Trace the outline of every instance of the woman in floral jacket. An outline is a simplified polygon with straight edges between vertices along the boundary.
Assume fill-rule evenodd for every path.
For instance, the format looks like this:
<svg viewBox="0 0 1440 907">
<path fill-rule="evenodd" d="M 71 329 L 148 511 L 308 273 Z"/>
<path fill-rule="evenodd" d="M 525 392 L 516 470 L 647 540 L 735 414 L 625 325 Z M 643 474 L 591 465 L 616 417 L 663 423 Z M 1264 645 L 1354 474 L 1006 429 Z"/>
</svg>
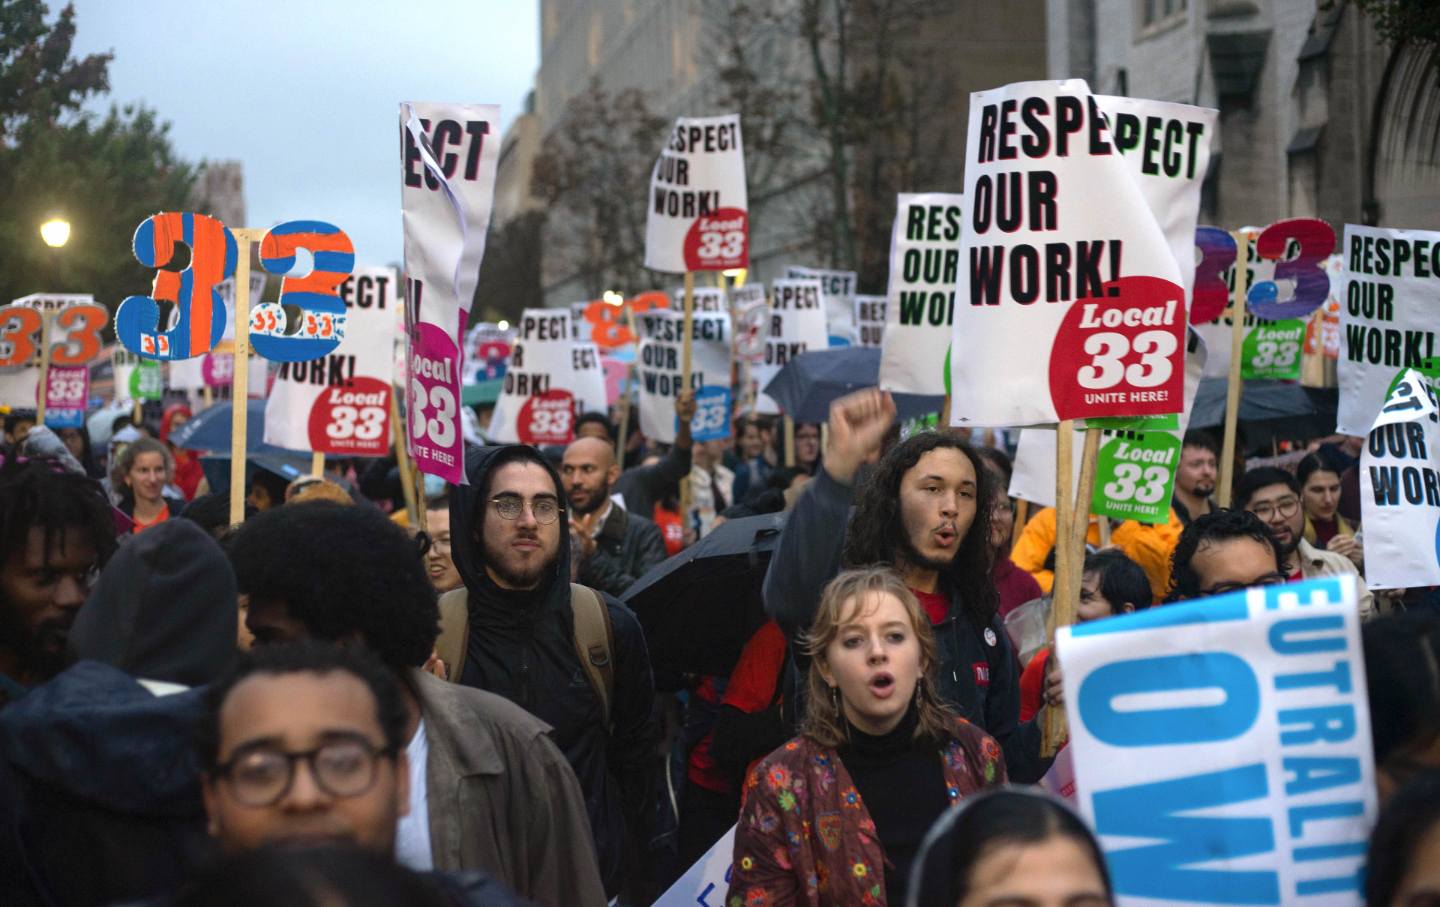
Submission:
<svg viewBox="0 0 1440 907">
<path fill-rule="evenodd" d="M 758 763 L 747 778 L 735 842 L 733 870 L 726 905 L 747 907 L 903 904 L 910 864 L 932 822 L 969 793 L 1005 782 L 1004 759 L 996 741 L 951 712 L 934 692 L 935 643 L 929 622 L 915 597 L 894 572 L 882 567 L 843 572 L 828 585 L 804 646 L 811 657 L 808 709 L 800 735 Z"/>
</svg>

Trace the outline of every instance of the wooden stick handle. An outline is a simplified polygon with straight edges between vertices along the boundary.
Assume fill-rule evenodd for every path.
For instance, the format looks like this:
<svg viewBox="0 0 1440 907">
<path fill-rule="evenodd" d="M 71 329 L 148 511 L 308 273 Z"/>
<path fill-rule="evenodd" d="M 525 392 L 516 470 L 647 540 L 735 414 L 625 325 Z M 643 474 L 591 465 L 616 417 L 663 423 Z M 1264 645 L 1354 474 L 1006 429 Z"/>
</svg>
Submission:
<svg viewBox="0 0 1440 907">
<path fill-rule="evenodd" d="M 51 362 L 50 347 L 50 339 L 52 319 L 52 314 L 49 308 L 41 307 L 40 312 L 42 321 L 41 332 L 41 360 L 36 408 L 35 424 L 42 427 L 45 422 L 49 374 Z M 138 424 L 139 420 L 133 420 Z"/>
<path fill-rule="evenodd" d="M 397 464 L 407 516 L 411 527 L 420 526 L 420 504 L 418 500 L 407 446 L 407 433 L 405 425 L 400 415 L 396 390 L 392 385 L 390 407 L 392 434 L 396 448 Z"/>
<path fill-rule="evenodd" d="M 1231 504 L 1239 410 L 1242 386 L 1241 372 L 1249 258 L 1248 237 L 1237 231 L 1234 235 L 1237 247 L 1234 284 L 1231 306 L 1231 356 L 1227 378 L 1227 394 L 1217 504 L 1224 509 Z"/>
<path fill-rule="evenodd" d="M 1073 452 L 1074 421 L 1066 419 L 1058 422 L 1056 444 L 1056 499 L 1055 564 L 1051 611 L 1048 632 L 1053 654 L 1055 629 L 1073 623 L 1078 590 L 1074 588 L 1078 578 L 1075 574 L 1073 536 L 1074 519 Z M 1063 742 L 1066 730 L 1063 713 L 1056 709 L 1045 708 L 1041 753 L 1045 757 L 1054 756 Z"/>
<path fill-rule="evenodd" d="M 325 459 L 325 453 L 318 451 L 312 451 L 311 475 L 323 477 L 324 473 Z"/>
<path fill-rule="evenodd" d="M 236 525 L 244 521 L 245 482 L 248 420 L 248 371 L 251 345 L 249 332 L 251 251 L 253 244 L 260 241 L 266 231 L 252 228 L 238 228 L 232 230 L 238 246 L 235 282 L 234 364 L 231 390 L 232 416 L 231 466 L 230 479 L 230 524 Z"/>
</svg>

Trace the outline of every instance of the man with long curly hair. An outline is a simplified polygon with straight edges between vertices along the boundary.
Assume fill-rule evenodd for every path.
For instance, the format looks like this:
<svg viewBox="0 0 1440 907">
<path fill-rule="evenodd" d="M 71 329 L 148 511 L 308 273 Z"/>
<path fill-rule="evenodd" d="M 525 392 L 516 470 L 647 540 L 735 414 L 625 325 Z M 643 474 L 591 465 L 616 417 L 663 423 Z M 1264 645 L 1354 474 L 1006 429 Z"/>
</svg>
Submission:
<svg viewBox="0 0 1440 907">
<path fill-rule="evenodd" d="M 1040 721 L 1019 723 L 1018 659 L 997 615 L 998 597 L 990 574 L 990 507 L 995 479 L 971 447 L 957 437 L 936 432 L 920 432 L 880 455 L 896 416 L 890 394 L 871 389 L 852 394 L 832 404 L 823 465 L 793 509 L 769 567 L 764 590 L 766 611 L 794 642 L 813 620 L 824 585 L 843 568 L 882 564 L 895 568 L 922 604 L 933 625 L 939 647 L 939 695 L 1003 745 L 1010 779 L 1022 783 L 1037 781 L 1049 766 L 1039 755 Z M 864 464 L 877 464 L 866 476 L 860 473 Z"/>
</svg>

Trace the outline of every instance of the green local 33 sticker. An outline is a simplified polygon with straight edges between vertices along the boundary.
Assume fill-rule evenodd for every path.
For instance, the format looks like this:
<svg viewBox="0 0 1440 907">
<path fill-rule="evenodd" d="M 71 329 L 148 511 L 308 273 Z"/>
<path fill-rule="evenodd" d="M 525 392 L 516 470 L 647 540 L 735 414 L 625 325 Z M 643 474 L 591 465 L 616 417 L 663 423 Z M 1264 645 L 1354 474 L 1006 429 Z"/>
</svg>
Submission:
<svg viewBox="0 0 1440 907">
<path fill-rule="evenodd" d="M 1302 319 L 1275 321 L 1258 321 L 1246 334 L 1242 348 L 1241 379 L 1299 380 L 1301 364 L 1301 352 L 1307 323 Z"/>
<path fill-rule="evenodd" d="M 1176 467 L 1180 458 L 1181 440 L 1175 433 L 1163 431 L 1131 432 L 1106 430 L 1097 456 L 1092 510 L 1098 515 L 1149 523 L 1167 523 Z"/>
<path fill-rule="evenodd" d="M 129 390 L 131 399 L 140 400 L 160 400 L 163 396 L 163 382 L 160 362 L 151 360 L 141 360 L 130 374 L 129 383 Z"/>
</svg>

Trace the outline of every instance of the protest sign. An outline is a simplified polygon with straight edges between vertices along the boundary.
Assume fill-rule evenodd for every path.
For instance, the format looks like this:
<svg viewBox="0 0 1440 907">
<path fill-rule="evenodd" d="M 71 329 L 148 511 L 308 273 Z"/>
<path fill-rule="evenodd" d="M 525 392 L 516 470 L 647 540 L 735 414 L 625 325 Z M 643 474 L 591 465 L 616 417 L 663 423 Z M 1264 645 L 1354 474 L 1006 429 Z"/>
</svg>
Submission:
<svg viewBox="0 0 1440 907">
<path fill-rule="evenodd" d="M 806 351 L 828 349 L 828 337 L 821 286 L 818 280 L 785 279 L 774 281 L 771 288 L 769 325 L 765 338 L 763 359 L 752 367 L 752 376 L 762 390 L 788 362 Z M 779 412 L 779 406 L 767 395 L 760 393 L 756 404 L 757 412 L 773 414 Z"/>
<path fill-rule="evenodd" d="M 854 299 L 854 305 L 857 345 L 864 347 L 882 347 L 885 328 L 888 296 L 856 295 Z"/>
<path fill-rule="evenodd" d="M 568 309 L 534 308 L 524 310 L 512 345 L 500 395 L 497 399 L 487 434 L 495 442 L 543 445 L 568 444 L 573 438 L 574 421 L 577 416 L 575 386 L 575 361 Z"/>
<path fill-rule="evenodd" d="M 965 198 L 969 223 L 962 232 L 956 308 L 952 333 L 952 425 L 1027 426 L 1080 417 L 1161 415 L 1181 410 L 1186 302 L 1179 265 L 1129 166 L 1115 151 L 1111 131 L 1083 80 L 1022 83 L 972 95 L 967 147 Z M 1194 177 L 1198 160 L 1189 142 L 1171 142 L 1165 153 L 1165 170 Z M 1016 364 L 1038 360 L 1045 368 L 1019 368 Z M 993 386 L 1003 376 L 1007 392 L 996 394 Z"/>
<path fill-rule="evenodd" d="M 101 351 L 101 333 L 108 321 L 108 312 L 88 294 L 32 294 L 0 309 L 0 404 L 24 408 L 37 408 L 40 392 L 45 394 L 44 423 L 53 427 L 75 427 L 80 424 L 89 392 L 89 364 Z M 48 356 L 42 355 L 42 349 L 48 341 Z"/>
<path fill-rule="evenodd" d="M 574 396 L 577 416 L 589 412 L 607 413 L 608 402 L 607 377 L 597 345 L 592 342 L 571 342 L 572 377 L 570 387 Z"/>
<path fill-rule="evenodd" d="M 479 322 L 470 327 L 465 334 L 464 354 L 463 385 L 470 385 L 503 377 L 507 364 L 514 335 L 513 329 L 501 330 L 497 324 L 488 322 Z"/>
<path fill-rule="evenodd" d="M 1329 280 L 1330 292 L 1323 307 L 1312 315 L 1307 324 L 1304 351 L 1308 356 L 1321 356 L 1329 360 L 1338 360 L 1340 352 L 1340 312 L 1346 284 L 1344 257 L 1338 253 L 1326 259 L 1324 266 Z"/>
<path fill-rule="evenodd" d="M 397 296 L 397 281 L 393 268 L 369 267 L 358 269 L 340 285 L 339 294 L 347 310 L 345 336 L 334 352 L 307 362 L 281 362 L 265 406 L 264 441 L 281 447 L 340 456 L 385 456 L 389 449 L 392 432 L 390 421 L 393 380 L 392 329 Z"/>
<path fill-rule="evenodd" d="M 769 332 L 769 304 L 763 283 L 748 283 L 743 286 L 732 288 L 729 295 L 733 309 L 735 358 L 740 361 L 753 363 L 762 362 L 764 358 L 765 342 Z"/>
<path fill-rule="evenodd" d="M 674 404 L 680 391 L 687 386 L 696 392 L 698 407 L 692 430 L 700 429 L 700 440 L 728 437 L 729 431 L 730 357 L 730 319 L 728 314 L 694 312 L 691 374 L 686 382 L 682 372 L 682 332 L 684 317 L 680 312 L 653 310 L 637 317 L 641 340 L 637 362 L 641 431 L 648 437 L 663 443 L 673 443 L 677 428 Z"/>
<path fill-rule="evenodd" d="M 160 400 L 163 396 L 163 378 L 159 363 L 153 360 L 146 360 L 117 344 L 111 351 L 114 399 L 149 400 Z"/>
<path fill-rule="evenodd" d="M 730 880 L 736 828 L 732 826 L 722 837 L 655 902 L 651 907 L 723 907 Z"/>
<path fill-rule="evenodd" d="M 851 346 L 856 340 L 854 301 L 855 290 L 858 274 L 853 271 L 842 271 L 790 266 L 785 276 L 790 279 L 814 279 L 820 281 L 825 309 L 829 344 L 830 347 Z"/>
<path fill-rule="evenodd" d="M 740 119 L 738 113 L 706 118 L 678 118 L 652 171 L 645 238 L 645 267 L 670 274 L 701 270 L 724 270 L 747 267 L 749 247 L 748 209 Z"/>
<path fill-rule="evenodd" d="M 1256 321 L 1254 327 L 1246 332 L 1242 346 L 1241 379 L 1246 379 L 1299 380 L 1301 366 L 1301 352 L 1307 323 L 1300 318 L 1278 321 Z"/>
<path fill-rule="evenodd" d="M 1080 809 L 1101 840 L 1120 906 L 1225 904 L 1360 905 L 1369 830 L 1377 810 L 1372 746 L 1355 580 L 1349 575 L 1251 589 L 1063 628 L 1056 632 L 1058 656 L 1065 667 L 1066 706 Z"/>
<path fill-rule="evenodd" d="M 453 483 L 464 483 L 463 440 L 459 415 L 462 361 L 461 344 L 483 253 L 492 205 L 498 150 L 498 106 L 402 102 L 400 113 L 402 148 L 402 210 L 406 283 L 405 293 L 407 447 L 418 468 Z"/>
<path fill-rule="evenodd" d="M 945 383 L 945 361 L 952 339 L 956 284 L 960 259 L 960 238 L 964 220 L 963 198 L 960 194 L 942 193 L 900 194 L 892 232 L 885 332 L 878 383 L 881 388 L 897 392 L 931 394 L 948 393 Z"/>
<path fill-rule="evenodd" d="M 1346 224 L 1342 251 L 1347 271 L 1344 306 L 1340 313 L 1341 345 L 1337 369 L 1339 388 L 1337 431 L 1353 435 L 1366 435 L 1401 370 L 1414 368 L 1433 375 L 1439 366 L 1436 339 L 1440 329 L 1440 232 L 1378 228 Z"/>
<path fill-rule="evenodd" d="M 710 313 L 729 313 L 728 303 L 725 290 L 718 287 L 693 287 L 693 311 L 697 313 L 705 312 Z M 671 301 L 670 308 L 677 310 L 683 309 L 684 292 L 683 288 L 672 288 L 669 295 Z"/>
<path fill-rule="evenodd" d="M 83 426 L 89 391 L 89 368 L 85 366 L 52 366 L 47 372 L 45 425 L 56 428 L 77 428 Z"/>
<path fill-rule="evenodd" d="M 1365 575 L 1370 588 L 1401 588 L 1440 585 L 1440 424 L 1440 408 L 1433 378 L 1411 368 L 1402 374 L 1378 415 L 1361 454 L 1360 487 L 1362 521 L 1365 529 Z"/>
</svg>

